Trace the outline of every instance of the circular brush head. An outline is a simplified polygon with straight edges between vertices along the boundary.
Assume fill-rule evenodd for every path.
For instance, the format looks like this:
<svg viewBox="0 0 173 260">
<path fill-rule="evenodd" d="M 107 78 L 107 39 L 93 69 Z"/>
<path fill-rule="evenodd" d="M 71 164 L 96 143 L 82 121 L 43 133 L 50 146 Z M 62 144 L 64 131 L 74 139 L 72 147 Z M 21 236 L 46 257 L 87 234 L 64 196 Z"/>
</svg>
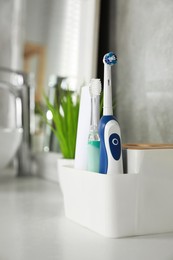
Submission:
<svg viewBox="0 0 173 260">
<path fill-rule="evenodd" d="M 105 54 L 103 58 L 103 63 L 104 63 L 111 66 L 116 64 L 117 62 L 117 56 L 114 54 L 116 53 L 110 52 L 106 54 Z"/>
</svg>

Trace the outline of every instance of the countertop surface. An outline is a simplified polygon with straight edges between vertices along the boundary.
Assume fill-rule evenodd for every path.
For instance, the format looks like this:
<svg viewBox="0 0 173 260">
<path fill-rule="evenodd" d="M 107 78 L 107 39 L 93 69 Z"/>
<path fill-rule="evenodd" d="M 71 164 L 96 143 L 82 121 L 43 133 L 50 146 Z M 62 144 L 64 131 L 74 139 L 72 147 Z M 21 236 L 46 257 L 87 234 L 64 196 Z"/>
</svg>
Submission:
<svg viewBox="0 0 173 260">
<path fill-rule="evenodd" d="M 164 234 L 116 239 L 105 238 L 93 232 L 88 230 L 73 222 L 65 218 L 64 214 L 63 199 L 60 188 L 58 184 L 34 177 L 16 177 L 12 174 L 6 173 L 0 175 L 0 260 L 51 260 L 55 259 L 62 260 L 111 260 L 122 260 L 126 259 L 131 260 L 144 260 L 148 259 L 155 260 L 173 260 L 173 233 Z"/>
</svg>

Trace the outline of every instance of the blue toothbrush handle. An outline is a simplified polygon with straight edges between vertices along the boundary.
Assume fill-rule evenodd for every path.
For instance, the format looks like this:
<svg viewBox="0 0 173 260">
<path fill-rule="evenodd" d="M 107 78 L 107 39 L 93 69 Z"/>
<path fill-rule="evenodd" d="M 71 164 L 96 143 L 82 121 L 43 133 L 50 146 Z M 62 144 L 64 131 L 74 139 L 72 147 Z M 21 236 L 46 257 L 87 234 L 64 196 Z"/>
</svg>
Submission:
<svg viewBox="0 0 173 260">
<path fill-rule="evenodd" d="M 122 158 L 122 157 L 121 136 L 119 124 L 114 116 L 103 116 L 100 121 L 99 127 L 100 143 L 100 159 L 99 172 L 103 174 L 112 173 L 114 174 L 119 173 L 123 173 Z"/>
</svg>

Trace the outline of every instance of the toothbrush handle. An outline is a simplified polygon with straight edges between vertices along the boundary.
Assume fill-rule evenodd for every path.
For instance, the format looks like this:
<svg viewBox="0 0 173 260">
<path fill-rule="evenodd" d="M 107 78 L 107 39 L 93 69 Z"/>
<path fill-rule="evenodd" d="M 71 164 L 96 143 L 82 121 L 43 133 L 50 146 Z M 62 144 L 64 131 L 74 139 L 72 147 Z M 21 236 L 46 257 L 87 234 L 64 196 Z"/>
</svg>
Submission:
<svg viewBox="0 0 173 260">
<path fill-rule="evenodd" d="M 113 115 L 112 102 L 112 90 L 111 73 L 111 66 L 110 66 L 106 64 L 104 64 L 104 100 L 103 105 L 104 103 L 103 110 L 103 115 Z"/>
<path fill-rule="evenodd" d="M 120 128 L 118 123 L 115 118 L 116 117 L 110 116 L 103 116 L 101 119 L 99 128 L 100 140 L 100 163 L 99 172 L 105 174 L 109 173 L 114 174 L 123 173 L 122 155 L 121 138 Z"/>
<path fill-rule="evenodd" d="M 88 144 L 88 171 L 97 172 L 98 174 L 99 170 L 99 157 L 100 145 L 100 141 L 98 140 L 92 140 L 94 141 L 89 141 Z"/>
</svg>

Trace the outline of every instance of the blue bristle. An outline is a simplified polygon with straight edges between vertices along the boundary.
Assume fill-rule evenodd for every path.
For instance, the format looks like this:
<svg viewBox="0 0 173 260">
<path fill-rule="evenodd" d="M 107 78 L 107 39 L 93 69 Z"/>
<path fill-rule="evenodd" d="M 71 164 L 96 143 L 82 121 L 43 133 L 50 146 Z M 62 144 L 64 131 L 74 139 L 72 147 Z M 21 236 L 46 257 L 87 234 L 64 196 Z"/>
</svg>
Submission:
<svg viewBox="0 0 173 260">
<path fill-rule="evenodd" d="M 109 65 L 113 65 L 117 63 L 117 56 L 114 54 L 116 53 L 110 52 L 108 53 L 104 56 L 104 61 Z"/>
</svg>

